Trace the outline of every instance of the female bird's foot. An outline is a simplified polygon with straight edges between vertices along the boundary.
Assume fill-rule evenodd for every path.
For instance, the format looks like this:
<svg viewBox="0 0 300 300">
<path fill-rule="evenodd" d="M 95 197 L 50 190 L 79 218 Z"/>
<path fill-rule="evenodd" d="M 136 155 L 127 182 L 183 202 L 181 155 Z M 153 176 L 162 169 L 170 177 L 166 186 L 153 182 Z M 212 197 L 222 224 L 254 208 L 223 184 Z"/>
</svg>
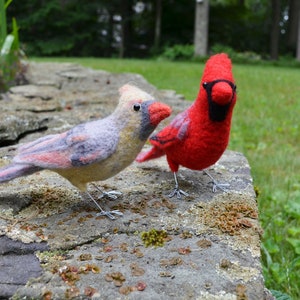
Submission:
<svg viewBox="0 0 300 300">
<path fill-rule="evenodd" d="M 185 196 L 189 196 L 189 194 L 178 188 L 178 186 L 174 188 L 174 190 L 167 196 L 170 198 L 174 197 L 176 194 L 177 199 L 179 199 L 183 196 L 181 195 Z"/>
<path fill-rule="evenodd" d="M 96 184 L 92 183 L 92 185 L 102 194 L 99 196 L 99 200 L 100 199 L 104 197 L 106 197 L 112 200 L 116 200 L 118 197 L 118 196 L 122 195 L 122 193 L 118 191 L 114 191 L 113 189 L 113 191 L 105 192 L 100 189 Z"/>
<path fill-rule="evenodd" d="M 215 192 L 216 192 L 218 188 L 219 189 L 225 192 L 228 192 L 228 189 L 227 188 L 231 185 L 227 183 L 220 183 L 215 180 L 207 171 L 203 170 L 204 173 L 208 176 L 209 176 L 212 181 L 213 186 L 212 191 Z"/>
<path fill-rule="evenodd" d="M 94 203 L 100 211 L 98 214 L 97 212 L 97 216 L 106 216 L 112 220 L 116 219 L 116 216 L 115 218 L 114 214 L 119 216 L 123 216 L 123 213 L 118 210 L 107 211 L 103 210 L 101 206 L 98 203 L 88 191 L 86 191 L 86 193 L 89 197 Z"/>
<path fill-rule="evenodd" d="M 119 196 L 123 194 L 121 192 L 112 190 L 113 191 L 105 192 L 102 191 L 102 195 L 99 197 L 100 199 L 104 197 L 106 197 L 112 200 L 116 200 L 118 197 Z"/>
<path fill-rule="evenodd" d="M 118 210 L 107 211 L 101 210 L 101 212 L 97 213 L 97 216 L 106 216 L 112 220 L 113 220 L 117 218 L 112 214 L 114 214 L 118 216 L 123 216 L 123 213 Z"/>
</svg>

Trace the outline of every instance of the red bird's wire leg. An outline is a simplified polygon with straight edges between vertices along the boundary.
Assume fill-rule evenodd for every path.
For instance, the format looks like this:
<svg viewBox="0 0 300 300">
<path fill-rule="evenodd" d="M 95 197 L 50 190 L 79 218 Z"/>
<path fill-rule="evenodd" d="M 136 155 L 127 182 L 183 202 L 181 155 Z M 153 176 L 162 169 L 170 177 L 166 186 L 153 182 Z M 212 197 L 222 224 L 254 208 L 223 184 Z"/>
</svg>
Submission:
<svg viewBox="0 0 300 300">
<path fill-rule="evenodd" d="M 215 192 L 216 192 L 218 188 L 225 192 L 229 191 L 226 188 L 230 186 L 230 184 L 226 183 L 219 183 L 205 170 L 203 170 L 204 173 L 208 176 L 209 176 L 212 181 L 213 185 L 213 187 L 212 191 Z"/>
<path fill-rule="evenodd" d="M 116 219 L 116 217 L 112 214 L 120 215 L 118 216 L 123 216 L 123 213 L 118 210 L 106 211 L 102 209 L 102 208 L 92 196 L 87 190 L 86 192 L 89 197 L 94 203 L 100 211 L 100 213 L 97 213 L 97 216 L 106 216 L 112 220 Z"/>
<path fill-rule="evenodd" d="M 174 176 L 175 183 L 175 187 L 174 189 L 168 196 L 171 198 L 176 195 L 176 196 L 179 200 L 181 197 L 181 195 L 185 196 L 189 196 L 189 194 L 180 189 L 179 190 L 179 186 L 177 178 L 176 172 L 173 172 Z"/>
</svg>

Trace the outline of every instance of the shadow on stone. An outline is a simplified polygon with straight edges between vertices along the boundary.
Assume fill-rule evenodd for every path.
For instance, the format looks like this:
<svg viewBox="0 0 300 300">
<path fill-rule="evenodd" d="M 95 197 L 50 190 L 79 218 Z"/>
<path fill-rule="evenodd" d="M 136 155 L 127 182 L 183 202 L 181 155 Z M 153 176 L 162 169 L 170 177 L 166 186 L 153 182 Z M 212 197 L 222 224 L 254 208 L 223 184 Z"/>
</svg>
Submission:
<svg viewBox="0 0 300 300">
<path fill-rule="evenodd" d="M 26 244 L 19 241 L 14 241 L 10 239 L 5 236 L 0 236 L 0 299 L 7 299 L 13 295 L 19 287 L 24 286 L 30 278 L 36 278 L 42 274 L 42 269 L 39 262 L 38 258 L 33 254 L 37 251 L 43 251 L 49 248 L 45 243 L 32 243 Z"/>
</svg>

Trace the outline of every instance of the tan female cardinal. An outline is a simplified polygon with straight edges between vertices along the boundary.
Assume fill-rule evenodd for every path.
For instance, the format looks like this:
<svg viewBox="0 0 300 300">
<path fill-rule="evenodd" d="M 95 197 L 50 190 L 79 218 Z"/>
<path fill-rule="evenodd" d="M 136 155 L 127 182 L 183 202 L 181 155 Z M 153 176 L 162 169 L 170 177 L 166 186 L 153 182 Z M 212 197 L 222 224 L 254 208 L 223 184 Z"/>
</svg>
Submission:
<svg viewBox="0 0 300 300">
<path fill-rule="evenodd" d="M 154 100 L 152 96 L 138 88 L 127 84 L 120 88 L 120 97 L 118 105 L 113 113 L 105 118 L 78 125 L 68 131 L 58 134 L 48 135 L 23 145 L 18 149 L 18 153 L 14 158 L 12 163 L 0 170 L 0 183 L 11 180 L 17 177 L 28 175 L 44 169 L 48 169 L 57 173 L 69 180 L 78 189 L 87 193 L 101 211 L 98 215 L 105 215 L 112 219 L 116 218 L 112 214 L 123 215 L 118 211 L 104 211 L 87 191 L 87 182 L 104 180 L 113 176 L 132 163 L 151 133 L 162 120 L 170 115 L 171 111 L 170 107 Z"/>
<path fill-rule="evenodd" d="M 231 61 L 225 53 L 213 55 L 206 63 L 197 99 L 189 108 L 175 117 L 171 123 L 151 138 L 150 141 L 153 146 L 148 152 L 143 152 L 139 154 L 136 160 L 141 162 L 156 158 L 165 155 L 171 170 L 174 174 L 175 184 L 175 190 L 168 195 L 172 198 L 175 194 L 179 198 L 188 194 L 179 189 L 176 174 L 180 165 L 193 170 L 202 170 L 216 163 L 225 150 L 228 144 L 231 124 L 232 114 L 236 101 L 236 88 L 233 77 Z M 214 180 L 214 190 L 217 183 Z"/>
</svg>

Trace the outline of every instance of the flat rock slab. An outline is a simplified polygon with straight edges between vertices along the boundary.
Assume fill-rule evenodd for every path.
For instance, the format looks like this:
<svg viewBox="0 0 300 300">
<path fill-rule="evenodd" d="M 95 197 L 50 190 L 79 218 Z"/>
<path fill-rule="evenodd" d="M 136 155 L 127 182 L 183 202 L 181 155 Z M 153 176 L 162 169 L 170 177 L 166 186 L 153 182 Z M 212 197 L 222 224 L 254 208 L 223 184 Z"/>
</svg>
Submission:
<svg viewBox="0 0 300 300">
<path fill-rule="evenodd" d="M 0 283 L 1 299 L 10 297 L 12 289 L 16 290 L 20 287 L 24 286 L 30 278 L 40 276 L 43 272 L 42 268 L 38 259 L 34 252 L 39 251 L 43 251 L 49 248 L 46 243 L 30 243 L 26 244 L 16 240 L 12 240 L 4 235 L 0 237 Z"/>
<path fill-rule="evenodd" d="M 189 192 L 190 196 L 183 199 L 169 199 L 167 195 L 173 186 L 173 179 L 163 158 L 158 160 L 142 164 L 135 163 L 115 177 L 98 185 L 105 190 L 120 190 L 123 196 L 114 201 L 103 199 L 98 201 L 107 209 L 120 209 L 125 215 L 112 221 L 105 217 L 97 217 L 97 212 L 92 203 L 82 199 L 74 188 L 54 173 L 45 171 L 1 185 L 0 194 L 7 197 L 1 197 L 2 215 L 0 222 L 0 233 L 12 240 L 17 240 L 29 245 L 40 243 L 47 245 L 48 252 L 37 252 L 44 272 L 40 276 L 18 289 L 14 299 L 24 298 L 43 299 L 46 293 L 51 293 L 53 299 L 64 299 L 69 293 L 73 296 L 87 298 L 88 291 L 101 299 L 122 298 L 123 293 L 129 293 L 129 299 L 184 299 L 235 299 L 238 292 L 247 295 L 248 299 L 264 299 L 264 287 L 260 263 L 259 237 L 261 230 L 258 223 L 256 203 L 248 163 L 240 153 L 227 151 L 210 172 L 214 177 L 231 184 L 229 191 L 212 193 L 210 179 L 201 172 L 194 172 L 183 168 L 180 173 L 181 187 Z M 142 236 L 154 229 L 163 234 L 161 246 L 154 238 L 154 246 L 151 245 L 151 234 L 148 240 Z M 120 283 L 110 279 L 121 275 L 123 288 L 119 287 Z M 90 189 L 97 197 L 97 192 L 91 185 Z M 14 209 L 17 214 L 12 213 L 8 199 Z M 139 292 L 140 287 L 147 286 Z"/>
<path fill-rule="evenodd" d="M 104 191 L 117 190 L 123 193 L 116 201 L 99 197 L 99 204 L 106 209 L 119 209 L 125 215 L 114 220 L 97 216 L 98 211 L 85 195 L 81 195 L 72 185 L 55 173 L 44 171 L 0 185 L 0 298 L 25 299 L 271 299 L 264 286 L 260 261 L 260 229 L 256 199 L 248 162 L 241 153 L 226 151 L 220 160 L 208 172 L 219 181 L 231 184 L 227 191 L 213 193 L 209 177 L 202 172 L 197 172 L 182 168 L 179 173 L 180 188 L 188 192 L 189 196 L 181 199 L 169 198 L 168 194 L 174 187 L 173 177 L 164 157 L 141 164 L 135 163 L 111 179 L 96 184 Z M 65 64 L 56 68 L 49 64 L 47 75 L 35 76 L 32 84 L 53 86 L 59 90 L 54 98 L 49 100 L 46 95 L 42 101 L 54 101 L 62 86 L 75 87 L 71 80 L 79 82 L 87 81 L 88 86 L 99 82 L 87 77 L 96 75 L 91 70 L 77 76 L 78 66 Z M 186 108 L 188 103 L 169 91 L 157 91 L 142 78 L 146 90 L 151 90 L 161 96 L 160 100 L 172 105 L 175 113 Z M 55 115 L 48 111 L 49 120 L 65 117 L 66 123 L 49 123 L 47 132 L 55 132 L 81 120 L 70 121 L 70 111 L 64 110 Z M 79 106 L 77 113 L 82 109 L 82 113 L 88 115 L 93 113 L 95 108 L 105 106 L 109 92 L 102 87 L 104 93 L 89 112 L 88 105 Z M 15 152 L 15 146 L 0 149 L 0 165 L 6 165 Z M 97 198 L 101 193 L 91 184 L 89 190 Z M 39 132 L 27 135 L 24 141 L 32 139 L 44 133 Z M 116 82 L 113 74 L 99 72 L 110 80 Z M 120 85 L 124 83 L 124 78 L 118 74 Z M 15 276 L 21 268 L 28 270 Z M 118 98 L 115 90 L 110 95 Z M 57 74 L 63 74 L 61 83 Z M 95 94 L 89 94 L 92 98 L 96 99 Z M 82 83 L 80 90 L 86 90 Z M 98 90 L 92 87 L 90 93 Z M 43 63 L 41 70 L 46 70 Z M 40 90 L 35 90 L 44 95 Z"/>
</svg>

